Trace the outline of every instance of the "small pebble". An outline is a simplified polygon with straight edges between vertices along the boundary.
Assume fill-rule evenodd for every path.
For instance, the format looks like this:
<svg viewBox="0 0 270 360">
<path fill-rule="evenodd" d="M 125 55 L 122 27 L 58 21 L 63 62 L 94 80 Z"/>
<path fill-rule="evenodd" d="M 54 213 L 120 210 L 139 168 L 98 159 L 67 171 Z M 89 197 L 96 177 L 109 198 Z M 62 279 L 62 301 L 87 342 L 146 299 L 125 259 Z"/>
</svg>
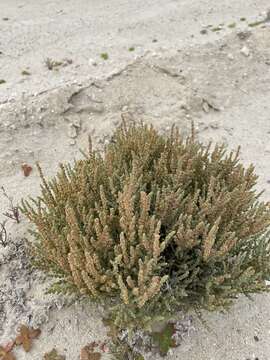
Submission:
<svg viewBox="0 0 270 360">
<path fill-rule="evenodd" d="M 204 35 L 208 33 L 207 29 L 203 29 L 199 32 L 203 35 Z"/>
<path fill-rule="evenodd" d="M 245 31 L 241 31 L 237 33 L 237 35 L 240 40 L 244 40 L 248 39 L 251 35 L 252 34 L 251 31 L 247 31 L 247 30 Z"/>
<path fill-rule="evenodd" d="M 247 57 L 249 57 L 250 53 L 250 49 L 246 46 L 244 46 L 241 50 L 240 52 L 242 52 L 240 53 Z"/>
<path fill-rule="evenodd" d="M 204 101 L 202 105 L 202 107 L 205 113 L 209 113 L 210 109 L 209 104 L 208 103 Z"/>
<path fill-rule="evenodd" d="M 77 137 L 77 128 L 72 124 L 70 124 L 69 127 L 68 132 L 68 136 L 73 139 Z"/>
<path fill-rule="evenodd" d="M 215 130 L 219 128 L 219 126 L 218 122 L 215 121 L 211 123 L 210 126 L 211 128 Z"/>
</svg>

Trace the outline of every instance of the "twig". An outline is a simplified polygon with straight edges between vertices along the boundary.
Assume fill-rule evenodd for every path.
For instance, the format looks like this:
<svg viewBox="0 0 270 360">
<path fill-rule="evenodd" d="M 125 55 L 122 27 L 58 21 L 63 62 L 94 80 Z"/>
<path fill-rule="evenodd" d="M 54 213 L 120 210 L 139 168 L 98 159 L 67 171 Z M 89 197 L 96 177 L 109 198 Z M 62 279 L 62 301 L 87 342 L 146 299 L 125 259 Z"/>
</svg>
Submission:
<svg viewBox="0 0 270 360">
<path fill-rule="evenodd" d="M 4 216 L 13 220 L 17 222 L 18 224 L 20 221 L 19 207 L 14 205 L 13 200 L 7 193 L 4 187 L 2 186 L 1 188 L 4 196 L 8 199 L 10 208 L 4 213 L 3 214 Z"/>
<path fill-rule="evenodd" d="M 5 228 L 6 221 L 5 221 L 1 223 L 0 224 L 0 244 L 4 247 L 8 246 L 7 245 L 7 243 L 8 237 L 6 227 Z"/>
</svg>

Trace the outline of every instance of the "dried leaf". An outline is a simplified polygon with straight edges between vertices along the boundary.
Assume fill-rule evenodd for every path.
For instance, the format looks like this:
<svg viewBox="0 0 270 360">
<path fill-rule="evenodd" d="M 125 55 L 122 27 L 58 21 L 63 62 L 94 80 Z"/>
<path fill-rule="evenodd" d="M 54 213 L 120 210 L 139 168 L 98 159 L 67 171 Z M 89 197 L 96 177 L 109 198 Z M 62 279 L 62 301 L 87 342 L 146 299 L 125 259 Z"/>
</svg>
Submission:
<svg viewBox="0 0 270 360">
<path fill-rule="evenodd" d="M 61 355 L 59 355 L 56 349 L 54 349 L 48 353 L 47 352 L 44 356 L 44 360 L 65 360 L 65 356 Z"/>
<path fill-rule="evenodd" d="M 13 348 L 15 344 L 15 343 L 14 339 L 13 341 L 11 341 L 8 343 L 3 347 L 2 347 L 6 352 L 10 352 Z"/>
<path fill-rule="evenodd" d="M 16 360 L 15 356 L 10 352 L 12 349 L 14 345 L 14 343 L 12 343 L 12 347 L 9 346 L 9 344 L 4 347 L 5 346 L 0 346 L 0 359 L 3 360 Z"/>
<path fill-rule="evenodd" d="M 27 326 L 23 325 L 21 325 L 19 334 L 16 338 L 16 340 L 15 340 L 17 345 L 22 345 L 25 351 L 25 352 L 29 352 L 31 350 L 32 344 L 32 339 L 37 338 L 40 334 L 41 333 L 40 329 L 36 329 L 28 328 Z"/>
<path fill-rule="evenodd" d="M 80 360 L 100 360 L 101 358 L 101 353 L 97 352 L 93 352 L 93 343 L 89 345 L 88 345 L 81 349 Z"/>
<path fill-rule="evenodd" d="M 21 167 L 23 172 L 23 173 L 25 177 L 28 177 L 32 171 L 32 167 L 29 165 L 25 163 L 24 164 L 23 163 Z"/>
<path fill-rule="evenodd" d="M 99 345 L 99 349 L 104 353 L 110 352 L 109 351 L 108 343 L 107 342 L 103 342 Z"/>
</svg>

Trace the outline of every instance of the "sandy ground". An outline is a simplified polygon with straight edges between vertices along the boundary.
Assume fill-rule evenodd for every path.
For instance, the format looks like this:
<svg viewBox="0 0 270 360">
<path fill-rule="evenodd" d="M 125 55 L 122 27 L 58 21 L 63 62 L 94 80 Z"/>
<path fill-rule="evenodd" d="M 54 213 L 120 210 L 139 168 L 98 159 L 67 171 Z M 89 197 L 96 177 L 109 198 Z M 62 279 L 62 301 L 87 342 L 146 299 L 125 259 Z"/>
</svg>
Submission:
<svg viewBox="0 0 270 360">
<path fill-rule="evenodd" d="M 26 163 L 32 166 L 38 160 L 48 176 L 55 174 L 59 162 L 68 161 L 80 156 L 79 148 L 85 148 L 88 132 L 92 135 L 95 145 L 102 146 L 120 120 L 121 113 L 153 123 L 163 132 L 175 122 L 185 134 L 194 120 L 198 137 L 203 141 L 225 142 L 232 149 L 242 145 L 241 158 L 247 164 L 253 161 L 259 174 L 258 189 L 265 189 L 264 198 L 270 199 L 270 28 L 269 23 L 253 27 L 247 25 L 265 18 L 270 0 L 228 0 L 221 2 L 213 0 L 155 0 L 66 1 L 30 0 L 2 0 L 0 10 L 0 83 L 0 114 L 0 183 L 16 201 L 30 194 L 35 196 L 39 190 L 39 179 L 35 168 L 27 179 L 22 175 L 21 164 Z M 24 323 L 41 327 L 43 333 L 29 354 L 17 351 L 18 360 L 41 359 L 43 354 L 55 347 L 70 360 L 78 360 L 80 348 L 89 342 L 106 338 L 106 330 L 102 325 L 100 309 L 83 302 L 73 302 L 62 297 L 43 295 L 46 284 L 41 274 L 31 271 L 25 255 L 25 240 L 29 226 L 24 219 L 18 225 L 10 221 L 7 226 L 10 234 L 10 245 L 4 249 L 0 247 L 0 344 L 5 343 L 13 337 L 19 324 Z M 195 318 L 194 329 L 179 348 L 172 352 L 169 358 L 183 360 L 270 360 L 270 339 L 269 295 L 255 296 L 255 301 L 240 298 L 228 314 L 204 314 L 210 331 Z M 44 65 L 47 58 L 64 63 L 51 71 Z M 2 195 L 0 202 L 1 213 L 9 206 Z M 101 58 L 102 52 L 108 54 L 108 61 Z M 21 71 L 27 71 L 31 75 L 23 75 Z"/>
</svg>

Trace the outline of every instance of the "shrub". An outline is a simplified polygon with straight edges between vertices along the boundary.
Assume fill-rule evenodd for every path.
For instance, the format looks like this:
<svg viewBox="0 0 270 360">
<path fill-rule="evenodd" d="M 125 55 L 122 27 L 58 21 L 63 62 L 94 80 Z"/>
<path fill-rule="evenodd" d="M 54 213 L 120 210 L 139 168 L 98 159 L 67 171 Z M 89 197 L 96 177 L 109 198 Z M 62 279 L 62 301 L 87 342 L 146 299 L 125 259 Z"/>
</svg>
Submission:
<svg viewBox="0 0 270 360">
<path fill-rule="evenodd" d="M 179 309 L 200 308 L 215 309 L 229 305 L 239 293 L 247 294 L 269 290 L 265 280 L 269 277 L 270 267 L 269 237 L 267 231 L 270 221 L 270 204 L 261 202 L 254 188 L 257 178 L 252 165 L 246 169 L 239 161 L 239 151 L 227 153 L 224 145 L 204 146 L 195 140 L 193 134 L 185 141 L 174 127 L 168 137 L 159 134 L 152 126 L 123 123 L 115 132 L 103 154 L 91 149 L 84 159 L 76 161 L 74 165 L 61 165 L 58 176 L 47 182 L 41 170 L 41 196 L 31 201 L 23 201 L 22 210 L 35 226 L 35 240 L 32 247 L 36 266 L 57 278 L 50 291 L 59 292 L 77 291 L 94 299 L 105 300 L 113 306 L 111 316 L 118 326 L 140 326 L 160 316 L 169 316 Z"/>
</svg>

